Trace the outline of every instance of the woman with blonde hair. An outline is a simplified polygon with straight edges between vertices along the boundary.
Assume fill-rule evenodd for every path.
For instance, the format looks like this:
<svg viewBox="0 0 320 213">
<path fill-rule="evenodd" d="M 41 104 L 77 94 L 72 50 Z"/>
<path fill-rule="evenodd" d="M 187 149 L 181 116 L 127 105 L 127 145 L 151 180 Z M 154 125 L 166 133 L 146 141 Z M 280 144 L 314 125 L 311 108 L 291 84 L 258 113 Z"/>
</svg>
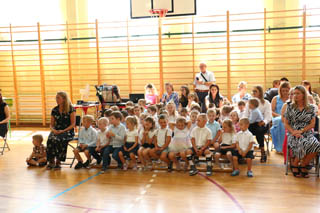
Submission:
<svg viewBox="0 0 320 213">
<path fill-rule="evenodd" d="M 313 104 L 309 104 L 308 99 L 308 92 L 302 85 L 294 87 L 293 98 L 292 103 L 288 103 L 286 110 L 284 114 L 284 119 L 285 127 L 288 132 L 288 144 L 292 152 L 292 156 L 293 160 L 291 166 L 293 175 L 296 177 L 301 177 L 308 178 L 308 172 L 305 165 L 309 165 L 309 163 L 320 151 L 320 144 L 313 134 L 312 130 L 315 126 L 316 114 L 316 108 Z"/>
<path fill-rule="evenodd" d="M 47 144 L 47 157 L 49 164 L 46 169 L 61 169 L 61 161 L 65 161 L 66 157 L 68 142 L 72 140 L 74 136 L 75 118 L 76 113 L 70 101 L 66 92 L 58 92 L 56 96 L 56 100 L 57 106 L 52 109 L 51 116 L 51 120 L 50 127 L 51 131 L 48 137 Z"/>
</svg>

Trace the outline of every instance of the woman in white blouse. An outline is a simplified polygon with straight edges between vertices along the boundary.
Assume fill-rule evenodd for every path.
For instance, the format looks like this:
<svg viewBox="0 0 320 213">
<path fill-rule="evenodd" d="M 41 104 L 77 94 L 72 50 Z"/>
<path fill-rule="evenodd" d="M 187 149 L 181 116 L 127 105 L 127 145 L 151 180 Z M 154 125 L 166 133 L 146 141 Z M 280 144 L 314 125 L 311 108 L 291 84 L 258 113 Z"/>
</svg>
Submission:
<svg viewBox="0 0 320 213">
<path fill-rule="evenodd" d="M 253 130 L 249 130 L 251 131 L 253 135 L 255 135 L 257 140 L 259 144 L 259 148 L 261 149 L 261 161 L 262 163 L 266 162 L 267 158 L 264 148 L 264 137 L 265 133 L 267 133 L 269 126 L 270 121 L 272 120 L 272 111 L 270 102 L 264 99 L 263 96 L 264 92 L 262 87 L 258 85 L 259 86 L 254 86 L 252 92 L 252 96 L 259 99 L 259 105 L 258 109 L 259 109 L 263 116 L 263 120 L 258 124 L 259 127 Z M 247 102 L 245 112 L 245 117 L 249 118 L 250 114 L 250 111 Z"/>
</svg>

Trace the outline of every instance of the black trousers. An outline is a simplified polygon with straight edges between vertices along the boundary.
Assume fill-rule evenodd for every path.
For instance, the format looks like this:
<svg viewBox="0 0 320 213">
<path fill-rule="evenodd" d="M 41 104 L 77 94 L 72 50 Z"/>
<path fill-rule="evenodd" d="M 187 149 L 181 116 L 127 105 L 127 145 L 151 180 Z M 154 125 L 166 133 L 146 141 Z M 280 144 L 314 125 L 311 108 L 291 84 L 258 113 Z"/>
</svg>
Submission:
<svg viewBox="0 0 320 213">
<path fill-rule="evenodd" d="M 255 135 L 258 142 L 260 148 L 264 148 L 264 138 L 265 132 L 266 134 L 269 128 L 269 124 L 266 126 L 260 126 L 259 127 L 258 122 L 254 123 L 249 125 L 249 131 L 254 135 Z"/>
<path fill-rule="evenodd" d="M 206 113 L 207 109 L 206 108 L 205 102 L 205 98 L 208 94 L 208 92 L 196 92 L 197 95 L 199 99 L 199 104 L 200 102 L 201 109 L 203 113 Z"/>
</svg>

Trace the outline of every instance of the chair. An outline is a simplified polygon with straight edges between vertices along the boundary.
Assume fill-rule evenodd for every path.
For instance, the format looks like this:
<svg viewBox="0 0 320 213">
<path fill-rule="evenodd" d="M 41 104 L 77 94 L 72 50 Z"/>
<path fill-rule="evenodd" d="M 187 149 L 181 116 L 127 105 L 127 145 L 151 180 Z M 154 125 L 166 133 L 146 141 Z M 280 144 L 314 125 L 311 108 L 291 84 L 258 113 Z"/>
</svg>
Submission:
<svg viewBox="0 0 320 213">
<path fill-rule="evenodd" d="M 269 143 L 270 143 L 270 139 L 273 139 L 271 138 L 271 134 L 270 130 L 272 126 L 272 125 L 271 121 L 268 125 L 268 129 L 264 136 L 264 140 L 266 144 L 267 148 L 267 155 L 270 156 L 270 151 L 274 150 L 273 149 L 273 144 L 271 144 L 271 149 Z"/>
<path fill-rule="evenodd" d="M 7 132 L 6 134 L 3 138 L 4 143 L 3 146 L 0 147 L 0 154 L 3 155 L 5 150 L 5 149 L 9 149 L 7 150 L 10 151 L 10 148 L 7 141 Z"/>
<path fill-rule="evenodd" d="M 72 140 L 68 142 L 68 147 L 70 147 L 72 151 L 77 147 L 78 143 L 78 136 L 75 136 Z M 72 154 L 73 156 L 68 157 L 67 155 L 66 160 L 67 161 L 72 161 L 68 163 L 69 162 L 63 162 L 62 165 L 70 165 L 70 167 L 71 169 L 73 165 L 75 160 L 75 156 L 73 155 L 73 151 Z M 76 132 L 79 134 L 81 126 L 81 116 L 76 116 L 76 125 L 75 129 L 79 131 Z M 68 153 L 67 154 L 68 156 Z"/>
</svg>

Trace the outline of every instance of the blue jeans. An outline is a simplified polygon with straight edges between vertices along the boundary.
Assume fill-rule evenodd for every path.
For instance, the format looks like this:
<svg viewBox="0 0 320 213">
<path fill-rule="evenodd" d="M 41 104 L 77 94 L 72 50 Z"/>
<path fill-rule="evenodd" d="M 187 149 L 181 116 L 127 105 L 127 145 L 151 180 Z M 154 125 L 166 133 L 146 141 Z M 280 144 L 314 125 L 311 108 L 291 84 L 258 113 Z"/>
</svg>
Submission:
<svg viewBox="0 0 320 213">
<path fill-rule="evenodd" d="M 102 155 L 103 163 L 102 167 L 105 169 L 110 165 L 111 161 L 110 155 L 112 152 L 112 158 L 117 161 L 119 167 L 120 166 L 122 165 L 121 161 L 119 157 L 119 152 L 121 151 L 121 147 L 114 147 L 111 145 L 109 145 L 101 150 Z"/>
<path fill-rule="evenodd" d="M 95 147 L 88 147 L 88 148 L 90 155 L 92 155 L 97 161 L 101 161 L 102 158 L 95 149 L 97 148 Z"/>
</svg>

